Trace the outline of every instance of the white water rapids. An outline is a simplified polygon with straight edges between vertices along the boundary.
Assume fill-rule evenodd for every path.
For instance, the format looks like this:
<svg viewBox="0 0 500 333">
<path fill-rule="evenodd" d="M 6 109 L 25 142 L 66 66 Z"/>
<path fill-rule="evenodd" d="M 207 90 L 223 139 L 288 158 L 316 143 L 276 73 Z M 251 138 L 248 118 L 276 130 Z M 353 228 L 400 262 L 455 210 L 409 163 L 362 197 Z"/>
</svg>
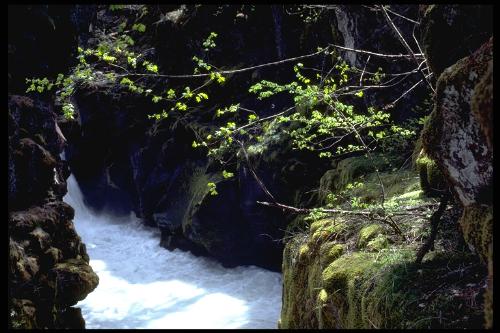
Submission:
<svg viewBox="0 0 500 333">
<path fill-rule="evenodd" d="M 68 178 L 68 192 L 63 200 L 75 209 L 75 226 L 78 233 L 86 244 L 91 266 L 100 278 L 98 287 L 76 306 L 81 307 L 87 328 L 276 328 L 281 306 L 281 274 L 272 272 L 253 266 L 242 266 L 231 269 L 224 268 L 218 263 L 207 258 L 196 257 L 189 253 L 176 250 L 171 252 L 159 246 L 159 231 L 141 225 L 140 221 L 135 218 L 119 219 L 103 215 L 97 216 L 87 209 L 83 202 L 82 194 L 73 175 Z"/>
</svg>

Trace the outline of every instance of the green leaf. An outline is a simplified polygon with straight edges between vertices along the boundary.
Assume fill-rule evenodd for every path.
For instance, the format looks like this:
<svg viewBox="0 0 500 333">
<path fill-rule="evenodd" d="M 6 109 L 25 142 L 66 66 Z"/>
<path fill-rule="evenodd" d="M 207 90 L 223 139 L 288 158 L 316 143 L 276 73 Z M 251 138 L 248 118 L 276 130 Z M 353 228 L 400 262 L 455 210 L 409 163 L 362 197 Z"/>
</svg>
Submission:
<svg viewBox="0 0 500 333">
<path fill-rule="evenodd" d="M 140 23 L 136 24 L 135 23 L 132 27 L 132 31 L 133 30 L 140 32 L 141 32 L 141 33 L 146 31 L 146 26 L 144 24 Z"/>
<path fill-rule="evenodd" d="M 218 192 L 216 190 L 216 184 L 212 182 L 208 182 L 210 183 L 207 183 L 207 185 L 210 195 L 213 195 L 214 196 L 218 194 Z"/>
<path fill-rule="evenodd" d="M 222 174 L 224 179 L 232 178 L 234 175 L 234 173 L 229 172 L 225 170 L 223 170 Z"/>
</svg>

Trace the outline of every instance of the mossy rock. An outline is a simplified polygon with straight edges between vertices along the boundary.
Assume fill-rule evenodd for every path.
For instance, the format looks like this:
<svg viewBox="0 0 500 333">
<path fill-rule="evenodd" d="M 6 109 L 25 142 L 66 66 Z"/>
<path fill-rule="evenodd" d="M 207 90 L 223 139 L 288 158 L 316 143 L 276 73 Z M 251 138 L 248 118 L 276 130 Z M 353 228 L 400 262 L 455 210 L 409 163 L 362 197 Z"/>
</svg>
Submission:
<svg viewBox="0 0 500 333">
<path fill-rule="evenodd" d="M 348 228 L 348 222 L 342 218 L 335 218 L 337 219 L 330 218 L 322 219 L 311 223 L 309 231 L 313 238 L 316 233 L 323 231 L 327 232 L 330 234 L 334 234 L 336 235 L 341 233 Z"/>
<path fill-rule="evenodd" d="M 335 327 L 336 321 L 335 314 L 335 310 L 331 301 L 331 297 L 325 289 L 321 289 L 317 296 L 316 303 L 316 309 L 318 321 L 318 329 L 326 329 L 330 328 Z"/>
<path fill-rule="evenodd" d="M 387 236 L 383 235 L 378 235 L 373 239 L 369 241 L 366 245 L 366 250 L 373 252 L 379 252 L 380 250 L 388 248 L 390 242 Z"/>
<path fill-rule="evenodd" d="M 349 282 L 357 276 L 361 276 L 368 270 L 374 267 L 374 254 L 365 252 L 355 252 L 349 255 L 345 255 L 334 261 L 322 272 L 322 278 L 324 287 L 327 291 L 334 292 L 338 292 L 346 296 Z"/>
<path fill-rule="evenodd" d="M 344 159 L 338 162 L 337 167 L 334 169 L 329 170 L 320 178 L 319 199 L 323 203 L 329 193 L 335 193 L 345 188 L 349 183 L 363 175 L 369 174 L 375 171 L 376 168 L 382 170 L 387 167 L 389 163 L 385 158 L 378 156 L 373 157 L 373 161 L 367 157 L 363 156 L 357 156 Z"/>
<path fill-rule="evenodd" d="M 490 254 L 490 247 L 493 242 L 493 207 L 490 205 L 484 205 L 474 204 L 465 207 L 460 222 L 463 233 L 465 239 L 475 250 L 479 254 L 483 261 L 487 263 L 489 258 L 493 254 Z"/>
<path fill-rule="evenodd" d="M 423 193 L 429 197 L 438 197 L 442 195 L 446 190 L 446 185 L 444 176 L 435 161 L 428 156 L 424 154 L 420 154 L 416 161 L 416 169 L 419 174 L 420 178 L 420 183 Z"/>
<path fill-rule="evenodd" d="M 279 328 L 313 328 L 318 327 L 318 321 L 315 309 L 317 296 L 321 285 L 321 274 L 322 270 L 318 258 L 312 257 L 308 251 L 308 247 L 295 240 L 291 240 L 285 247 L 283 258 L 283 304 L 281 314 Z M 298 252 L 301 251 L 310 255 L 304 255 L 300 256 Z"/>
<path fill-rule="evenodd" d="M 412 170 L 401 170 L 396 172 L 383 172 L 379 173 L 380 179 L 384 185 L 384 189 L 386 196 L 385 206 L 395 206 L 387 208 L 399 208 L 402 206 L 407 206 L 419 204 L 426 199 L 420 196 L 421 189 L 418 174 Z M 382 197 L 382 193 L 377 174 L 372 173 L 363 178 L 360 186 L 355 186 L 344 193 L 345 197 L 356 198 L 361 205 L 374 208 L 379 205 Z"/>
<path fill-rule="evenodd" d="M 329 242 L 322 244 L 320 248 L 320 262 L 322 267 L 326 267 L 331 263 L 341 256 L 344 252 L 344 246 L 345 245 L 332 242 Z"/>
<path fill-rule="evenodd" d="M 17 299 L 13 298 L 15 299 L 11 299 L 9 310 L 9 328 L 18 329 L 33 329 L 38 328 L 36 321 L 36 309 L 35 305 L 31 300 L 25 299 Z"/>
<path fill-rule="evenodd" d="M 369 242 L 374 239 L 378 236 L 384 234 L 385 230 L 381 225 L 377 224 L 371 224 L 364 227 L 360 230 L 357 243 L 357 247 L 360 249 L 366 247 Z"/>
<path fill-rule="evenodd" d="M 68 307 L 64 309 L 58 313 L 58 327 L 65 329 L 85 329 L 85 321 L 82 315 L 81 308 Z"/>
<path fill-rule="evenodd" d="M 57 264 L 51 269 L 56 278 L 57 291 L 56 292 L 56 303 L 60 306 L 71 306 L 82 300 L 98 286 L 99 279 L 90 266 L 84 260 L 78 259 L 69 259 L 65 261 Z"/>
<path fill-rule="evenodd" d="M 476 86 L 488 69 L 489 63 L 493 57 L 493 40 L 488 41 L 469 57 L 465 57 L 446 69 L 440 76 L 437 82 L 434 108 L 427 121 L 421 134 L 424 152 L 434 160 L 462 204 L 466 206 L 479 200 L 486 188 L 490 187 L 493 174 L 493 152 L 489 147 L 480 125 L 471 109 L 471 97 Z"/>
<path fill-rule="evenodd" d="M 310 254 L 311 254 L 311 250 L 308 244 L 304 244 L 300 246 L 299 251 L 299 260 L 302 260 L 307 259 Z"/>
<path fill-rule="evenodd" d="M 421 265 L 414 264 L 411 256 L 402 251 L 398 260 L 387 266 L 377 274 L 367 279 L 361 284 L 359 289 L 360 311 L 359 318 L 361 322 L 360 326 L 366 328 L 392 328 L 410 329 L 447 328 L 471 328 L 479 324 L 481 317 L 481 311 L 480 307 L 468 305 L 466 300 L 461 296 L 475 278 L 476 271 L 469 271 L 466 275 L 458 274 L 454 275 L 449 273 L 460 267 L 468 267 L 472 269 L 479 266 L 473 264 L 475 260 L 472 255 L 440 253 L 427 260 Z M 441 312 L 442 317 L 434 315 Z M 434 292 L 438 287 L 440 292 Z"/>
</svg>

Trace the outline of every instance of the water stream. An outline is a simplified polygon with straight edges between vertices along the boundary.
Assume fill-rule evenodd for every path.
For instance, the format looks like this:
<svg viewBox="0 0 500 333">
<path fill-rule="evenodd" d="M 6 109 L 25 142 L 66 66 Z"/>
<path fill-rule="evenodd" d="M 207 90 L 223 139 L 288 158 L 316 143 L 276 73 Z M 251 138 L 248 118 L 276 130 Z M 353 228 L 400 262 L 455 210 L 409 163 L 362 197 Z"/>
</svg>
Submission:
<svg viewBox="0 0 500 333">
<path fill-rule="evenodd" d="M 63 199 L 75 209 L 75 228 L 86 244 L 91 266 L 98 275 L 100 280 L 98 287 L 76 306 L 81 307 L 87 328 L 276 328 L 281 306 L 281 274 L 269 271 L 253 266 L 242 266 L 231 269 L 224 268 L 218 263 L 208 258 L 196 257 L 189 253 L 176 250 L 171 252 L 159 246 L 159 233 L 156 229 L 143 226 L 140 221 L 132 216 L 128 218 L 119 218 L 94 214 L 84 204 L 81 192 L 73 175 L 68 178 L 68 193 Z"/>
</svg>

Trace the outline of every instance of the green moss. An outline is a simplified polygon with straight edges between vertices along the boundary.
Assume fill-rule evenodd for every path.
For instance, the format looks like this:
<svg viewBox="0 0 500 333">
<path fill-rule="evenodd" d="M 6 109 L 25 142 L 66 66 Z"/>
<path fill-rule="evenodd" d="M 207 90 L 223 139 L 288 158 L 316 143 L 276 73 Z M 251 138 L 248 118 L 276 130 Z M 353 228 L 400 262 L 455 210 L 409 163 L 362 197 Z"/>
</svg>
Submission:
<svg viewBox="0 0 500 333">
<path fill-rule="evenodd" d="M 444 177 L 434 160 L 433 160 L 426 155 L 422 154 L 416 159 L 416 168 L 420 176 L 420 184 L 423 191 L 427 196 L 431 197 L 435 197 L 440 195 L 445 189 Z"/>
<path fill-rule="evenodd" d="M 490 254 L 490 247 L 493 242 L 493 207 L 490 205 L 484 205 L 475 204 L 464 207 L 463 215 L 460 220 L 460 224 L 466 241 L 473 246 L 484 262 L 488 262 L 488 258 Z"/>
<path fill-rule="evenodd" d="M 388 238 L 384 235 L 378 235 L 378 236 L 368 242 L 366 246 L 366 249 L 370 251 L 377 252 L 388 247 L 389 246 L 389 242 Z"/>
<path fill-rule="evenodd" d="M 349 183 L 363 175 L 369 174 L 375 171 L 375 168 L 382 169 L 387 168 L 388 162 L 382 156 L 376 156 L 373 158 L 373 162 L 368 158 L 364 156 L 359 156 L 357 157 L 352 157 L 341 160 L 335 169 L 329 170 L 323 175 L 320 181 L 319 196 L 320 202 L 325 202 L 326 196 L 330 193 L 335 193 L 345 188 Z"/>
<path fill-rule="evenodd" d="M 356 252 L 349 255 L 344 255 L 330 264 L 322 273 L 322 278 L 324 287 L 327 291 L 343 293 L 346 297 L 347 291 L 348 283 L 357 276 L 364 274 L 364 272 L 374 266 L 374 254 L 363 252 Z"/>
<path fill-rule="evenodd" d="M 376 275 L 371 276 L 360 285 L 359 290 L 361 300 L 360 326 L 366 328 L 389 328 L 416 329 L 446 327 L 458 327 L 463 328 L 472 327 L 480 316 L 480 310 L 473 310 L 465 304 L 460 292 L 461 285 L 465 287 L 468 282 L 463 280 L 474 278 L 472 274 L 465 278 L 460 275 L 453 276 L 448 274 L 458 267 L 473 266 L 469 263 L 474 257 L 461 255 L 455 256 L 442 253 L 425 262 L 421 266 L 413 264 L 412 257 L 401 251 L 399 261 L 393 261 L 393 265 L 388 265 Z"/>
<path fill-rule="evenodd" d="M 385 208 L 392 210 L 397 210 L 403 208 L 401 207 L 415 206 L 424 202 L 423 193 L 421 189 L 416 190 L 392 197 L 387 200 L 385 204 Z"/>
<path fill-rule="evenodd" d="M 347 228 L 347 223 L 344 219 L 340 218 L 335 219 L 327 218 L 329 219 L 324 219 L 313 222 L 310 227 L 310 234 L 313 234 L 320 230 L 324 230 L 335 234 L 341 233 L 343 231 Z"/>
<path fill-rule="evenodd" d="M 316 305 L 316 311 L 318 319 L 318 329 L 322 329 L 335 327 L 335 320 L 334 309 L 331 303 L 330 296 L 325 289 L 321 289 L 317 296 Z"/>
<path fill-rule="evenodd" d="M 316 299 L 321 288 L 321 266 L 317 257 L 313 258 L 309 256 L 299 256 L 298 252 L 306 247 L 301 246 L 299 240 L 292 240 L 285 246 L 283 262 L 283 303 L 280 320 L 280 328 L 313 328 L 318 327 L 319 323 L 314 308 Z"/>
<path fill-rule="evenodd" d="M 338 218 L 334 219 L 329 218 L 316 221 L 311 224 L 310 229 L 311 241 L 316 244 L 325 242 L 328 240 L 334 239 L 338 236 L 346 232 L 350 227 L 349 223 L 342 218 Z"/>
<path fill-rule="evenodd" d="M 311 251 L 308 245 L 307 244 L 303 244 L 299 249 L 299 258 L 302 259 L 308 256 L 309 255 Z"/>
<path fill-rule="evenodd" d="M 408 206 L 424 202 L 426 199 L 419 195 L 420 187 L 419 178 L 417 173 L 413 171 L 402 170 L 395 172 L 384 172 L 379 174 L 382 181 L 386 195 L 386 200 L 385 205 L 391 209 L 398 208 L 402 205 Z M 374 173 L 365 177 L 362 182 L 362 186 L 354 187 L 343 194 L 348 198 L 354 198 L 362 204 L 369 204 L 368 208 L 374 208 L 372 206 L 379 206 L 382 194 L 377 175 Z"/>
<path fill-rule="evenodd" d="M 355 314 L 359 312 L 357 309 L 358 305 L 356 301 L 356 293 L 359 291 L 357 286 L 362 277 L 374 269 L 378 264 L 373 254 L 364 252 L 357 252 L 349 255 L 344 255 L 332 263 L 322 272 L 323 288 L 332 295 L 332 301 L 338 313 L 339 319 L 338 325 L 342 328 L 357 328 L 357 326 L 353 321 Z"/>
<path fill-rule="evenodd" d="M 377 224 L 371 224 L 362 228 L 359 233 L 359 237 L 357 243 L 357 247 L 360 248 L 364 248 L 368 243 L 370 241 L 381 234 L 382 234 L 386 231 L 384 229 L 381 225 Z"/>
<path fill-rule="evenodd" d="M 344 245 L 342 244 L 337 244 L 332 242 L 329 242 L 322 244 L 320 248 L 320 261 L 322 266 L 325 267 L 341 256 L 344 252 Z"/>
<path fill-rule="evenodd" d="M 318 294 L 318 302 L 321 303 L 326 303 L 328 300 L 328 294 L 326 290 L 324 289 L 322 289 Z"/>
</svg>

